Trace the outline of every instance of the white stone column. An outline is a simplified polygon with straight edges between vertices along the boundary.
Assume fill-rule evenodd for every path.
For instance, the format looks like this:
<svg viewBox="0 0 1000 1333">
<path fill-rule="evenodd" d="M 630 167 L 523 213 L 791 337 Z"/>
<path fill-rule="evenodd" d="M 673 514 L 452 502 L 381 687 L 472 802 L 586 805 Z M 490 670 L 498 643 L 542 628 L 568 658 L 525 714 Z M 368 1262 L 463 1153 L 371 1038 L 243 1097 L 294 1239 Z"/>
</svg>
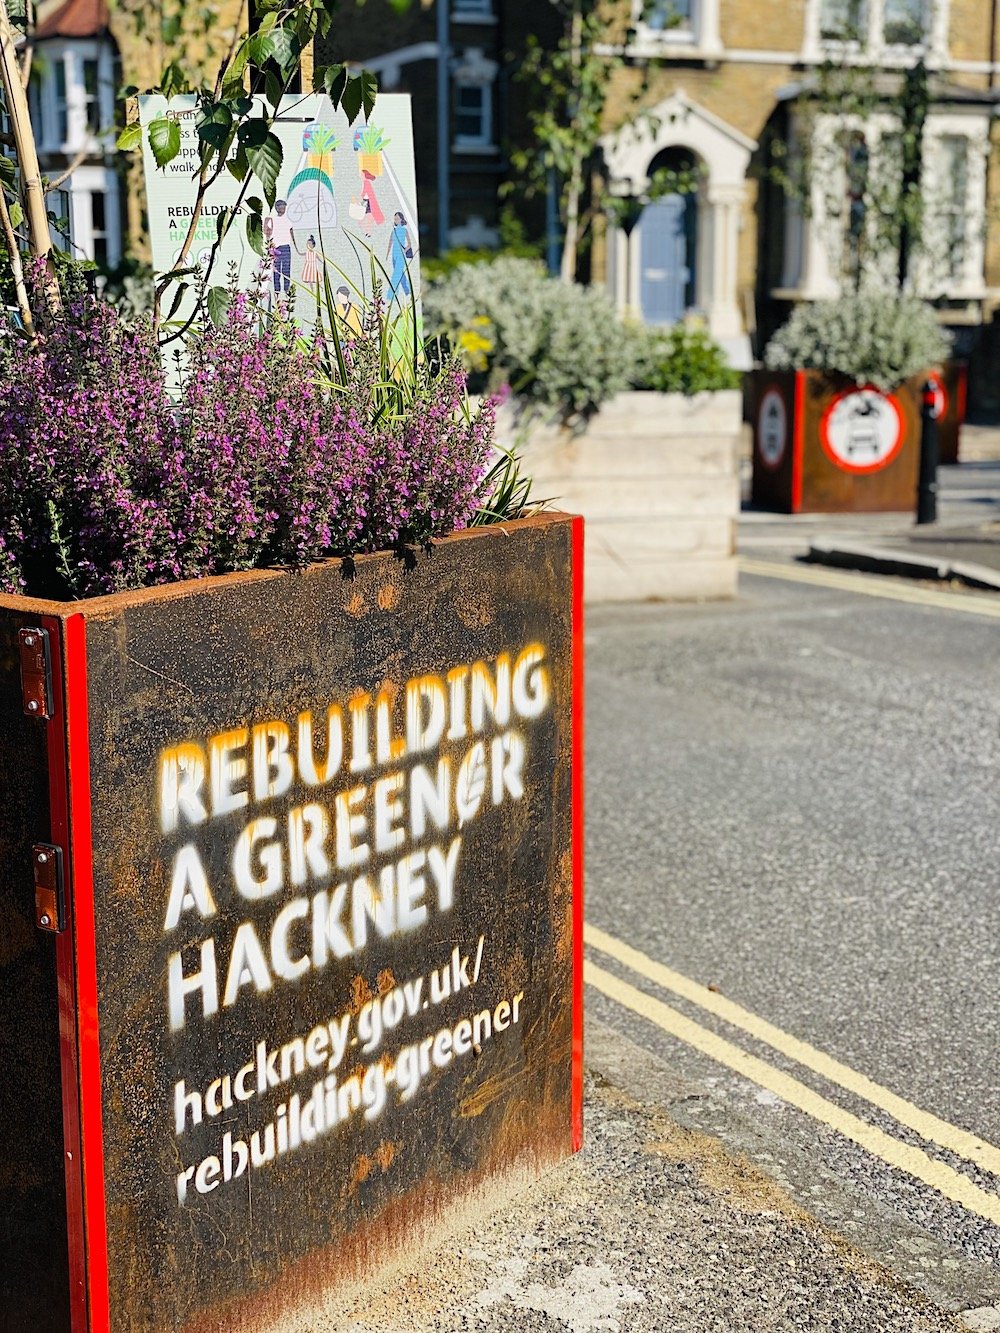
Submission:
<svg viewBox="0 0 1000 1333">
<path fill-rule="evenodd" d="M 740 216 L 745 193 L 743 188 L 710 186 L 706 194 L 707 229 L 711 238 L 709 291 L 706 312 L 710 331 L 717 340 L 738 337 L 743 329 L 738 300 L 738 257 Z"/>
<path fill-rule="evenodd" d="M 626 291 L 626 302 L 625 313 L 637 319 L 642 319 L 641 300 L 641 222 L 635 225 L 625 239 L 627 280 L 622 289 Z"/>
<path fill-rule="evenodd" d="M 885 45 L 884 38 L 884 0 L 868 0 L 867 45 L 867 51 L 872 57 L 877 59 L 882 53 Z"/>
<path fill-rule="evenodd" d="M 724 50 L 720 32 L 720 0 L 699 0 L 697 44 L 700 52 L 711 55 L 720 53 Z"/>
<path fill-rule="evenodd" d="M 107 260 L 110 267 L 120 262 L 122 254 L 121 215 L 121 207 L 119 195 L 119 181 L 115 172 L 109 168 L 105 172 L 105 223 L 107 254 Z"/>
<path fill-rule="evenodd" d="M 821 0 L 806 0 L 802 52 L 802 60 L 807 61 L 818 61 L 821 56 Z"/>
<path fill-rule="evenodd" d="M 832 298 L 839 294 L 839 286 L 830 271 L 829 257 L 823 233 L 825 228 L 823 216 L 815 213 L 803 219 L 802 267 L 799 288 L 803 299 L 812 300 Z"/>
<path fill-rule="evenodd" d="M 949 50 L 950 0 L 930 0 L 931 6 L 930 29 L 928 36 L 928 66 L 939 67 L 947 62 Z"/>
</svg>

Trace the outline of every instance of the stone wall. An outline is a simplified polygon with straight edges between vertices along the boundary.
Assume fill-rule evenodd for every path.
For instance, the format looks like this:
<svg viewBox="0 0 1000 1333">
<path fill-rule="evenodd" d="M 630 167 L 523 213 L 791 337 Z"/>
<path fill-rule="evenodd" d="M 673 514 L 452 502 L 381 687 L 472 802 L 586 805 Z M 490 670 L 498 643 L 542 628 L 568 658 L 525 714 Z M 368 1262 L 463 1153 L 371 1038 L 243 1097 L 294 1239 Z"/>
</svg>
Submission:
<svg viewBox="0 0 1000 1333">
<path fill-rule="evenodd" d="M 524 468 L 534 479 L 534 497 L 551 499 L 558 508 L 583 514 L 586 520 L 586 597 L 590 603 L 657 599 L 686 600 L 733 597 L 737 589 L 736 526 L 739 509 L 738 448 L 741 412 L 741 394 L 729 391 L 688 397 L 647 392 L 624 392 L 603 407 L 581 434 L 544 426 L 531 432 L 523 451 Z"/>
</svg>

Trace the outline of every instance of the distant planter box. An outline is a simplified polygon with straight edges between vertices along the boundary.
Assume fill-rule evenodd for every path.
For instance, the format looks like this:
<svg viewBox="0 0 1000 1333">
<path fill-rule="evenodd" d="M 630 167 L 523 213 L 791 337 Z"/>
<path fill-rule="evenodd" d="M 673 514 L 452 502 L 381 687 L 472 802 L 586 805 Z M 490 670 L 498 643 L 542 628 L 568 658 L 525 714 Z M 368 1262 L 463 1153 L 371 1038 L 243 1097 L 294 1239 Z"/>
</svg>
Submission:
<svg viewBox="0 0 1000 1333">
<path fill-rule="evenodd" d="M 70 603 L 0 597 L 0 1294 L 0 1329 L 28 1333 L 239 1333 L 337 1326 L 336 1303 L 433 1239 L 440 1222 L 480 1193 L 528 1177 L 580 1146 L 582 1130 L 582 520 L 550 515 L 452 536 L 406 562 L 386 554 L 324 563 L 299 574 L 261 571 Z"/>
<path fill-rule="evenodd" d="M 961 426 L 965 423 L 968 391 L 968 363 L 961 361 L 953 360 L 945 363 L 942 373 L 932 372 L 930 377 L 939 387 L 940 415 L 938 419 L 938 436 L 939 462 L 948 465 L 960 463 L 960 442 Z"/>
<path fill-rule="evenodd" d="M 534 492 L 582 514 L 587 520 L 586 593 L 589 602 L 716 599 L 735 596 L 737 587 L 736 531 L 739 509 L 738 443 L 743 407 L 739 391 L 708 392 L 690 396 L 635 390 L 620 394 L 602 406 L 579 434 L 549 426 L 533 429 L 524 453 L 525 469 L 534 478 Z"/>
<path fill-rule="evenodd" d="M 755 505 L 780 512 L 904 512 L 915 508 L 919 462 L 921 393 L 926 376 L 915 377 L 888 394 L 818 370 L 786 372 L 759 371 L 754 374 L 754 442 L 751 498 Z"/>
</svg>

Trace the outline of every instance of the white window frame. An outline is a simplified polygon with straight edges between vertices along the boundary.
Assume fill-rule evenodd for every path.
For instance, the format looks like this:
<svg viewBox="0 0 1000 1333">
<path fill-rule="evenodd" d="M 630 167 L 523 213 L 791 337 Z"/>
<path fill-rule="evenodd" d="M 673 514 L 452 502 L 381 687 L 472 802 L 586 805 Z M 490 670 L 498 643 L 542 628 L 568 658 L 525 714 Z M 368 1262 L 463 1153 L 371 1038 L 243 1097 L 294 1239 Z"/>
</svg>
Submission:
<svg viewBox="0 0 1000 1333">
<path fill-rule="evenodd" d="M 964 139 L 966 143 L 966 196 L 964 208 L 965 230 L 962 263 L 957 273 L 942 272 L 933 260 L 939 245 L 932 243 L 920 257 L 917 275 L 917 288 L 921 295 L 955 301 L 983 300 L 986 295 L 985 266 L 985 238 L 987 219 L 987 169 L 989 154 L 989 131 L 986 119 L 957 113 L 931 112 L 927 118 L 925 134 L 924 170 L 927 204 L 926 226 L 932 230 L 949 210 L 944 208 L 939 218 L 935 218 L 935 200 L 943 197 L 948 187 L 948 164 L 945 146 L 948 140 Z"/>
<path fill-rule="evenodd" d="M 821 33 L 823 0 L 807 0 L 803 45 L 801 57 L 804 62 L 814 63 L 833 55 L 839 55 L 847 61 L 874 62 L 892 67 L 910 65 L 916 55 L 923 55 L 930 67 L 937 68 L 947 63 L 949 58 L 950 0 L 924 0 L 925 30 L 923 42 L 908 44 L 889 43 L 885 41 L 885 0 L 867 0 L 866 23 L 862 41 L 855 41 L 824 38 Z"/>
<path fill-rule="evenodd" d="M 650 25 L 643 20 L 644 0 L 632 0 L 632 18 L 635 35 L 629 54 L 635 56 L 668 57 L 673 52 L 688 59 L 691 55 L 708 57 L 717 56 L 723 51 L 720 29 L 720 0 L 691 0 L 692 9 L 690 22 L 683 26 L 661 29 Z"/>
<path fill-rule="evenodd" d="M 494 147 L 492 86 L 487 83 L 456 78 L 454 83 L 455 93 L 455 117 L 456 121 L 453 145 L 457 150 L 483 151 Z M 459 100 L 463 91 L 473 90 L 481 94 L 482 102 L 479 114 L 482 128 L 479 135 L 462 134 L 458 129 L 458 117 L 462 112 L 459 106 Z"/>
<path fill-rule="evenodd" d="M 60 39 L 45 39 L 40 45 L 40 64 L 44 71 L 37 89 L 37 102 L 41 122 L 38 147 L 41 152 L 74 155 L 83 152 L 97 155 L 110 148 L 115 120 L 115 94 L 116 90 L 114 50 L 110 42 L 94 39 Z M 97 77 L 98 123 L 105 134 L 93 134 L 88 123 L 88 106 L 93 99 L 87 96 L 84 80 L 84 61 L 97 61 Z M 55 71 L 58 66 L 63 71 L 66 91 L 66 134 L 61 137 L 58 126 L 59 113 Z"/>
<path fill-rule="evenodd" d="M 104 196 L 105 220 L 103 235 L 106 247 L 107 265 L 112 268 L 120 262 L 122 255 L 122 244 L 119 181 L 116 172 L 109 167 L 84 165 L 75 170 L 64 187 L 67 196 L 71 243 L 71 253 L 75 259 L 95 259 L 95 236 L 92 197 L 98 192 Z"/>
<path fill-rule="evenodd" d="M 987 213 L 988 114 L 974 115 L 931 111 L 924 126 L 923 177 L 928 203 L 924 221 L 926 243 L 920 250 L 911 269 L 910 287 L 923 298 L 966 302 L 985 299 L 985 236 Z M 823 181 L 813 181 L 808 210 L 790 205 L 786 216 L 784 273 L 778 293 L 811 300 L 835 297 L 841 292 L 840 260 L 846 240 L 846 209 L 832 215 L 831 200 L 847 201 L 847 163 L 822 169 Z M 968 143 L 964 249 L 959 273 L 944 272 L 935 255 L 942 248 L 934 239 L 934 200 L 943 198 L 947 189 L 945 140 L 964 137 Z M 864 133 L 872 162 L 877 163 L 883 140 L 899 133 L 899 120 L 888 114 L 877 114 L 865 119 L 829 115 L 819 117 L 814 127 L 816 155 L 829 152 L 839 160 L 835 143 L 846 130 Z M 946 225 L 944 207 L 939 225 Z"/>
<path fill-rule="evenodd" d="M 494 0 L 452 0 L 451 18 L 454 23 L 496 23 L 496 17 L 494 6 Z"/>
</svg>

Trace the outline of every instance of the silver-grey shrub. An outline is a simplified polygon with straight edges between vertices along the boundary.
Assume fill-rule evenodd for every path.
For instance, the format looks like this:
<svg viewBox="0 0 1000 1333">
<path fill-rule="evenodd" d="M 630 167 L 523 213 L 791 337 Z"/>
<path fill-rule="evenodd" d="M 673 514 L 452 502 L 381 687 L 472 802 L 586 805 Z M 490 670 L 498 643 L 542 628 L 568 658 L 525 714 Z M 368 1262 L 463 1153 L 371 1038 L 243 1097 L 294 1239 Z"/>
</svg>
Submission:
<svg viewBox="0 0 1000 1333">
<path fill-rule="evenodd" d="M 424 296 L 425 327 L 430 335 L 445 334 L 459 352 L 483 338 L 490 342 L 480 366 L 486 370 L 491 391 L 506 384 L 521 400 L 565 417 L 590 415 L 603 402 L 631 385 L 639 333 L 623 324 L 604 289 L 563 283 L 549 276 L 541 264 L 524 258 L 500 257 L 491 263 L 464 264 L 429 285 Z"/>
<path fill-rule="evenodd" d="M 764 364 L 771 369 L 819 369 L 842 374 L 860 384 L 870 384 L 889 392 L 904 380 L 939 363 L 949 355 L 950 337 L 938 324 L 932 307 L 912 296 L 871 290 L 799 306 L 769 342 L 764 353 Z"/>
</svg>

